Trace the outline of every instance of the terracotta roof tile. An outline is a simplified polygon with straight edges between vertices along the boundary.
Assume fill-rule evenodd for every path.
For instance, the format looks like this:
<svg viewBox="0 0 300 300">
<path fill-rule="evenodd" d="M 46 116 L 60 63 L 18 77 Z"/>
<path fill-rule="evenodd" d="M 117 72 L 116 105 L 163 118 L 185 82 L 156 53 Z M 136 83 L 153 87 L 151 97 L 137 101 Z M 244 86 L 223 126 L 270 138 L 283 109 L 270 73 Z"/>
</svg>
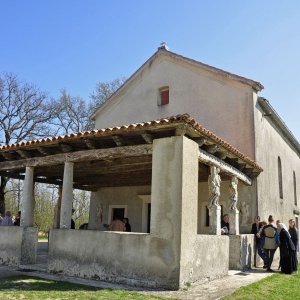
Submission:
<svg viewBox="0 0 300 300">
<path fill-rule="evenodd" d="M 185 123 L 191 126 L 195 129 L 200 133 L 208 137 L 212 140 L 216 142 L 227 150 L 235 155 L 259 171 L 263 170 L 257 163 L 242 153 L 234 147 L 210 131 L 205 128 L 194 119 L 188 114 L 183 114 L 181 115 L 174 116 L 167 118 L 162 118 L 162 119 L 145 122 L 119 126 L 117 126 L 110 128 L 98 129 L 90 131 L 81 132 L 63 135 L 25 142 L 21 142 L 9 145 L 4 145 L 0 147 L 0 151 L 6 151 L 12 149 L 23 148 L 29 146 L 31 147 L 41 145 L 50 144 L 56 141 L 66 141 L 71 140 L 82 137 L 105 136 L 109 136 L 113 132 L 114 134 L 119 133 L 130 130 L 135 131 L 133 130 L 141 129 L 149 127 L 158 127 L 164 125 L 175 123 Z"/>
</svg>

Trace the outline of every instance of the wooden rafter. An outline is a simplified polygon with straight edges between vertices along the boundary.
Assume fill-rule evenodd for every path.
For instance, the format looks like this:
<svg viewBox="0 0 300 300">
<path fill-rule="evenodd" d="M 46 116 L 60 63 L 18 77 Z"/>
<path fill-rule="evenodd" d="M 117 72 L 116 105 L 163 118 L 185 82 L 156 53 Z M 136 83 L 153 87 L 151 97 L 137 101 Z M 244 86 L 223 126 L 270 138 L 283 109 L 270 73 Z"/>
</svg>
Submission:
<svg viewBox="0 0 300 300">
<path fill-rule="evenodd" d="M 48 166 L 62 164 L 67 161 L 74 162 L 86 161 L 99 160 L 107 158 L 114 158 L 126 156 L 128 157 L 133 156 L 137 156 L 148 155 L 152 154 L 152 145 L 137 145 L 135 146 L 128 146 L 112 148 L 104 149 L 87 150 L 68 153 L 57 154 L 43 157 L 37 157 L 29 159 L 6 161 L 4 162 L 0 162 L 0 170 L 10 170 L 24 168 L 27 166 L 38 167 Z"/>
</svg>

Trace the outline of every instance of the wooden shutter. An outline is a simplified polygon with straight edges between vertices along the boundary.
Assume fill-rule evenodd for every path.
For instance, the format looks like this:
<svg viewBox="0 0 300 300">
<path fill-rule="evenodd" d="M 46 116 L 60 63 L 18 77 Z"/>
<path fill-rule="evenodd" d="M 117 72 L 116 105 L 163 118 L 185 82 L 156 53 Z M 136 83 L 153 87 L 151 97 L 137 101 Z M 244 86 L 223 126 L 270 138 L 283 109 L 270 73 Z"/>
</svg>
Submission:
<svg viewBox="0 0 300 300">
<path fill-rule="evenodd" d="M 166 90 L 162 90 L 161 93 L 161 105 L 164 105 L 169 104 L 169 91 L 167 88 Z"/>
</svg>

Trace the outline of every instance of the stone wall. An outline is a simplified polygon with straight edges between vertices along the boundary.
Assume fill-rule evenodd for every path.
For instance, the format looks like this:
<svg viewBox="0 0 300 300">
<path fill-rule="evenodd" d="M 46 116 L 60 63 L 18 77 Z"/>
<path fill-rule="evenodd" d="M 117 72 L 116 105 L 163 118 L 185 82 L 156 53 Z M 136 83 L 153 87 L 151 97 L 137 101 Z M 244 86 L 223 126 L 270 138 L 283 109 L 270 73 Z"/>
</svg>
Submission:
<svg viewBox="0 0 300 300">
<path fill-rule="evenodd" d="M 229 268 L 235 270 L 245 270 L 250 269 L 253 267 L 254 263 L 254 235 L 250 234 L 243 234 L 239 235 L 229 235 Z"/>
<path fill-rule="evenodd" d="M 150 236 L 149 234 L 137 233 L 105 232 L 89 230 L 88 231 L 72 230 L 59 230 L 55 229 L 50 231 L 50 241 L 48 259 L 48 271 L 54 273 L 62 273 L 75 276 L 128 284 L 131 285 L 139 285 L 151 287 L 159 287 L 178 288 L 178 280 L 179 272 L 178 263 L 175 258 L 174 251 L 164 239 Z"/>
<path fill-rule="evenodd" d="M 35 263 L 36 259 L 37 235 L 37 228 L 30 227 L 26 228 L 14 226 L 0 226 L 0 263 L 3 264 L 11 265 L 30 264 Z"/>
<path fill-rule="evenodd" d="M 211 279 L 219 278 L 228 274 L 229 258 L 229 240 L 228 236 L 204 235 L 197 235 L 195 239 L 193 244 L 189 246 L 191 250 L 189 261 L 186 261 L 186 264 L 181 263 L 180 268 L 180 278 L 181 286 L 188 282 L 194 282 L 200 279 L 206 278 Z"/>
<path fill-rule="evenodd" d="M 205 237 L 197 236 L 198 175 L 198 145 L 184 136 L 174 137 L 154 140 L 153 147 L 152 179 L 151 192 L 151 234 L 139 233 L 111 232 L 96 231 L 52 230 L 50 234 L 50 243 L 48 268 L 50 272 L 66 274 L 129 284 L 176 289 L 188 281 L 195 281 L 208 277 L 215 277 L 225 275 L 228 268 L 228 237 L 209 236 Z M 118 199 L 119 192 L 125 189 L 117 189 L 117 194 L 110 190 L 106 190 L 109 199 Z M 142 201 L 137 199 L 136 190 L 128 190 L 127 195 L 135 201 Z M 103 197 L 106 191 L 100 190 L 98 196 Z M 141 193 L 147 192 L 142 187 Z M 141 215 L 141 205 L 139 209 Z"/>
</svg>

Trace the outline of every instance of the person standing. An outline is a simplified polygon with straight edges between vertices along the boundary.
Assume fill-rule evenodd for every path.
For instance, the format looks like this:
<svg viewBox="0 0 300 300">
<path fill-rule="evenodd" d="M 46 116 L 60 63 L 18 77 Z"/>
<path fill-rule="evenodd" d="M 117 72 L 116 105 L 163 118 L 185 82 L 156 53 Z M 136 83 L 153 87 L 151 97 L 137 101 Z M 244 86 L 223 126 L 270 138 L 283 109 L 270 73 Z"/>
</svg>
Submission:
<svg viewBox="0 0 300 300">
<path fill-rule="evenodd" d="M 4 226 L 13 226 L 13 221 L 11 217 L 11 213 L 10 211 L 6 211 L 5 216 L 2 220 L 2 221 L 1 225 Z"/>
<path fill-rule="evenodd" d="M 123 221 L 122 221 L 117 217 L 114 218 L 114 219 L 108 227 L 108 230 L 111 231 L 125 231 L 125 225 Z"/>
<path fill-rule="evenodd" d="M 123 221 L 125 225 L 125 231 L 127 232 L 131 232 L 131 225 L 129 223 L 129 219 L 127 218 L 123 218 Z"/>
<path fill-rule="evenodd" d="M 255 241 L 254 258 L 254 266 L 257 267 L 256 262 L 256 254 L 258 251 L 259 247 L 260 239 L 257 235 L 261 226 L 260 225 L 260 218 L 259 216 L 255 216 L 254 219 L 254 223 L 252 224 L 251 233 L 255 235 Z"/>
<path fill-rule="evenodd" d="M 290 274 L 294 271 L 297 271 L 297 268 L 295 258 L 295 247 L 292 241 L 289 233 L 284 223 L 278 223 L 277 227 L 279 232 L 280 242 L 280 257 L 281 269 L 282 273 L 289 274 Z"/>
<path fill-rule="evenodd" d="M 297 269 L 298 271 L 298 244 L 299 240 L 298 235 L 298 231 L 295 225 L 295 221 L 292 219 L 290 219 L 289 222 L 289 229 L 288 231 L 291 237 L 291 239 L 294 245 L 295 249 L 295 260 Z"/>
<path fill-rule="evenodd" d="M 268 221 L 268 225 L 265 226 L 262 231 L 261 236 L 265 239 L 263 248 L 266 255 L 267 265 L 267 271 L 270 272 L 274 272 L 271 268 L 271 267 L 273 260 L 274 255 L 277 248 L 277 244 L 275 238 L 277 234 L 277 228 L 273 225 L 274 219 L 272 215 L 269 215 Z"/>
<path fill-rule="evenodd" d="M 20 226 L 21 212 L 22 211 L 19 211 L 16 217 L 14 222 L 14 226 Z"/>
<path fill-rule="evenodd" d="M 266 256 L 263 249 L 263 243 L 264 239 L 260 237 L 259 233 L 261 228 L 262 228 L 262 222 L 260 222 L 260 218 L 259 216 L 255 216 L 254 218 L 254 222 L 252 225 L 251 234 L 254 234 L 255 236 L 255 257 L 254 261 L 255 263 L 255 267 L 257 267 L 256 264 L 256 252 L 260 256 L 264 263 L 263 269 L 267 267 L 267 263 Z"/>
<path fill-rule="evenodd" d="M 230 228 L 229 219 L 229 215 L 227 214 L 226 213 L 223 217 L 222 221 L 221 222 L 221 234 L 228 235 L 229 233 Z"/>
<path fill-rule="evenodd" d="M 70 229 L 75 229 L 75 222 L 73 218 L 74 212 L 75 214 L 75 209 L 72 209 L 71 225 Z"/>
</svg>

